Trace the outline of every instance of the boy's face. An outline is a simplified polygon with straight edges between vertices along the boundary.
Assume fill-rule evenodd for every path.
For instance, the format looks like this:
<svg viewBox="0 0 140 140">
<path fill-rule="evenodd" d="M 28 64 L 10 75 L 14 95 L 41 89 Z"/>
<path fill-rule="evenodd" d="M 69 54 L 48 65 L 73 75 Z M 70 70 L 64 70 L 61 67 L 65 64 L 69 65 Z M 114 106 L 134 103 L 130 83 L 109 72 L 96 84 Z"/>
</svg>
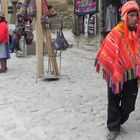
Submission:
<svg viewBox="0 0 140 140">
<path fill-rule="evenodd" d="M 128 27 L 133 28 L 135 28 L 138 23 L 139 17 L 138 16 L 138 12 L 136 11 L 130 11 L 128 14 L 127 18 L 128 22 Z"/>
</svg>

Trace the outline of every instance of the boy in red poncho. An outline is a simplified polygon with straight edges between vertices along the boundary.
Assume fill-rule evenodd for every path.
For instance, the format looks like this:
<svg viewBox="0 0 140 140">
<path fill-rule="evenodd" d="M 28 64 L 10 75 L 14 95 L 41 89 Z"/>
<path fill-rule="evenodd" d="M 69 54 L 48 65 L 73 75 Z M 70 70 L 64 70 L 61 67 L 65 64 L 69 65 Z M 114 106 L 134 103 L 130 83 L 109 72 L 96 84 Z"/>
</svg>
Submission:
<svg viewBox="0 0 140 140">
<path fill-rule="evenodd" d="M 104 40 L 98 52 L 96 62 L 95 64 L 97 72 L 101 71 L 102 69 L 104 78 L 107 82 L 108 88 L 108 108 L 107 125 L 109 132 L 107 136 L 107 140 L 114 140 L 119 133 L 122 124 L 127 121 L 131 112 L 134 111 L 135 107 L 135 103 L 137 96 L 138 91 L 138 87 L 137 83 L 140 76 L 140 30 L 139 26 L 140 20 L 140 15 L 139 7 L 135 1 L 129 1 L 124 4 L 121 9 L 121 19 L 122 21 L 114 28 L 113 28 Z"/>
<path fill-rule="evenodd" d="M 0 12 L 0 65 L 1 65 L 0 69 L 0 73 L 2 73 L 7 71 L 7 59 L 11 58 L 10 57 L 9 50 L 9 36 L 7 22 L 6 24 L 5 18 L 3 12 Z"/>
</svg>

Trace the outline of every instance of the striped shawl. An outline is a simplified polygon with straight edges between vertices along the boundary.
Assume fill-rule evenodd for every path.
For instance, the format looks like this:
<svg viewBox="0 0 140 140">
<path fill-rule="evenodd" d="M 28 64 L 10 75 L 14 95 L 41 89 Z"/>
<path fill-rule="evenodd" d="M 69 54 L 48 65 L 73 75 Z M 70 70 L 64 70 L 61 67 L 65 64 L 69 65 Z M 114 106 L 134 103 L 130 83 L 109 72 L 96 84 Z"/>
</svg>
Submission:
<svg viewBox="0 0 140 140">
<path fill-rule="evenodd" d="M 97 54 L 95 65 L 96 67 L 96 71 L 98 72 L 102 71 L 103 75 L 103 77 L 112 88 L 113 92 L 116 93 L 116 94 L 121 92 L 123 85 L 124 82 L 135 78 L 140 77 L 140 36 L 139 31 L 140 31 L 138 27 L 136 32 L 129 31 L 125 26 L 126 25 L 122 22 L 120 22 L 107 36 L 103 42 Z M 139 41 L 138 39 L 139 37 Z"/>
</svg>

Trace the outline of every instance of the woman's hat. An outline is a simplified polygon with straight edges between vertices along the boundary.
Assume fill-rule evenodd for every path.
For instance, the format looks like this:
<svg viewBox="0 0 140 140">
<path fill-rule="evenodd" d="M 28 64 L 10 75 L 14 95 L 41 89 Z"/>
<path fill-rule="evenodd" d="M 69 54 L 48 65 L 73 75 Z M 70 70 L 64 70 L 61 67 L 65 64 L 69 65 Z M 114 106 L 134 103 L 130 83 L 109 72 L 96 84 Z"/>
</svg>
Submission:
<svg viewBox="0 0 140 140">
<path fill-rule="evenodd" d="M 4 13 L 0 11 L 0 17 L 5 18 Z"/>
</svg>

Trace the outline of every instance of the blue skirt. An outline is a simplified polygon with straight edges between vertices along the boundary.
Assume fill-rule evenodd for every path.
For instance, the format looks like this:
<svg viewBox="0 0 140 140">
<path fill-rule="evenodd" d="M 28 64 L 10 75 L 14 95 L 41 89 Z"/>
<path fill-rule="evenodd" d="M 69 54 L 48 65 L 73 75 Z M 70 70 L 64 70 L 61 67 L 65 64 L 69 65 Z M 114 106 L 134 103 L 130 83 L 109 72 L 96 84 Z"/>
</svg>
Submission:
<svg viewBox="0 0 140 140">
<path fill-rule="evenodd" d="M 1 44 L 0 45 L 0 60 L 7 59 L 11 58 L 10 57 L 10 45 L 8 44 L 3 43 Z"/>
</svg>

